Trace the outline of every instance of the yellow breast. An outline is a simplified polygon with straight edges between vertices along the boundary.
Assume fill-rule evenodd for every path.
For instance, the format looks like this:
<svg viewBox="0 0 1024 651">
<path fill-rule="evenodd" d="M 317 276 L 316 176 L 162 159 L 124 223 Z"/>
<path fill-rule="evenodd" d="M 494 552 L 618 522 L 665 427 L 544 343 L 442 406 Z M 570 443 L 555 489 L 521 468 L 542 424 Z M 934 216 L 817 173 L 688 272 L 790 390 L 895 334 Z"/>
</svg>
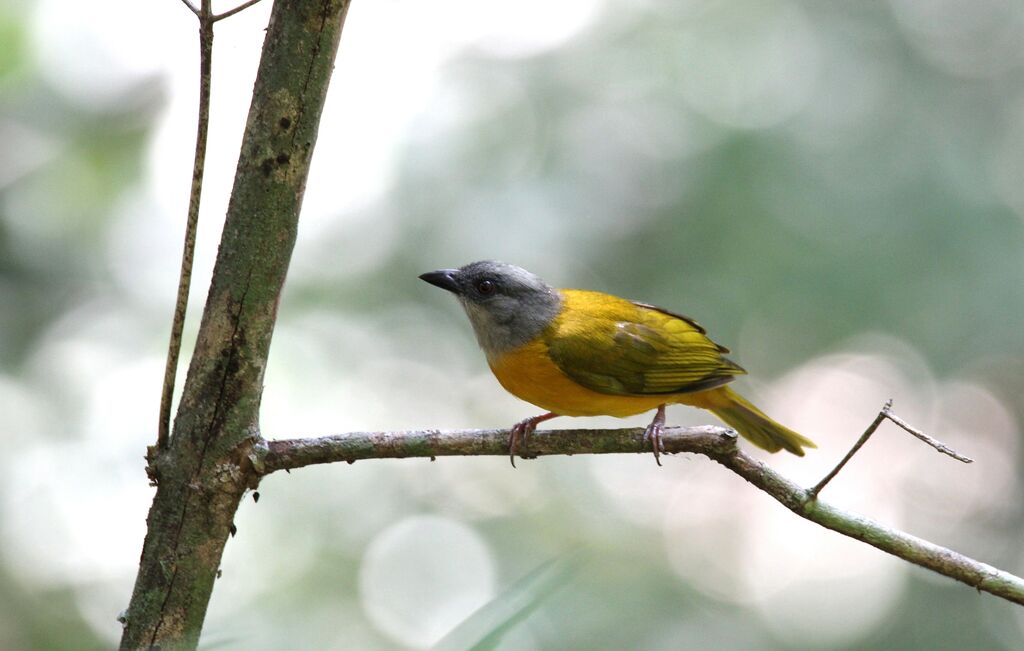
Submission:
<svg viewBox="0 0 1024 651">
<path fill-rule="evenodd" d="M 551 361 L 545 339 L 586 326 L 588 320 L 595 317 L 594 310 L 623 309 L 623 303 L 634 309 L 628 301 L 607 295 L 563 290 L 564 305 L 562 313 L 542 336 L 511 352 L 488 357 L 489 366 L 501 385 L 515 396 L 548 411 L 567 416 L 585 416 L 606 415 L 622 417 L 649 411 L 666 402 L 676 402 L 677 396 L 671 395 L 639 396 L 602 394 L 582 386 L 571 379 Z M 608 305 L 595 301 L 597 296 Z"/>
<path fill-rule="evenodd" d="M 567 416 L 584 416 L 607 415 L 622 417 L 649 411 L 666 401 L 666 397 L 646 397 L 605 395 L 585 388 L 568 378 L 547 356 L 546 347 L 542 341 L 535 341 L 512 352 L 488 360 L 492 372 L 504 388 L 517 397 L 548 411 Z"/>
</svg>

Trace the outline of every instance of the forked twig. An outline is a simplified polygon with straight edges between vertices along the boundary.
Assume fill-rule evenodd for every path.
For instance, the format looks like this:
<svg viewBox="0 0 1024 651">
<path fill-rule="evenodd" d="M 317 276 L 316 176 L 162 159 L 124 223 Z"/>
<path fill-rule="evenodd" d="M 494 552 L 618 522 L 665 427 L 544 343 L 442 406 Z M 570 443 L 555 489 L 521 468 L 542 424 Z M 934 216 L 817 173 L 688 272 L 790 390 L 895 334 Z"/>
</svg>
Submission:
<svg viewBox="0 0 1024 651">
<path fill-rule="evenodd" d="M 916 429 L 891 412 L 893 400 L 889 398 L 878 415 L 844 457 L 824 478 L 808 491 L 809 498 L 815 499 L 820 492 L 841 470 L 867 441 L 884 420 L 888 419 L 912 435 L 931 446 L 940 452 L 965 463 L 972 463 L 973 459 L 959 453 L 948 446 Z"/>
</svg>

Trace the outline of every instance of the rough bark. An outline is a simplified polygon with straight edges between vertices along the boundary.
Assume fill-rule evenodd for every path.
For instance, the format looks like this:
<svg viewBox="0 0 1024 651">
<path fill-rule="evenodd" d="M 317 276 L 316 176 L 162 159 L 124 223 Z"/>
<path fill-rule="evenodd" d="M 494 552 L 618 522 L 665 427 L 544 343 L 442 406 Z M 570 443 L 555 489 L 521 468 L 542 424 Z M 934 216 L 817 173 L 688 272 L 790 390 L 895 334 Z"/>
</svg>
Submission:
<svg viewBox="0 0 1024 651">
<path fill-rule="evenodd" d="M 123 617 L 124 629 L 121 648 L 191 649 L 196 647 L 221 558 L 241 496 L 259 480 L 248 460 L 250 447 L 259 439 L 259 413 L 263 376 L 280 296 L 296 235 L 298 217 L 320 117 L 349 0 L 276 0 L 272 10 L 211 286 L 168 448 L 151 447 L 149 473 L 158 488 L 147 520 L 148 530 L 131 602 Z"/>
</svg>

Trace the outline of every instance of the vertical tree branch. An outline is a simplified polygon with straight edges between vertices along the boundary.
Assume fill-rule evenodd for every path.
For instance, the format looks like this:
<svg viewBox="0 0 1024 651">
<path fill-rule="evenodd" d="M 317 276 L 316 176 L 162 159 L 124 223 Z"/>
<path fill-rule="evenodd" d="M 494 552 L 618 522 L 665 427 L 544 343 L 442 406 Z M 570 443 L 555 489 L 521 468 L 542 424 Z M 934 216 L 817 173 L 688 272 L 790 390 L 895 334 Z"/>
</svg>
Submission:
<svg viewBox="0 0 1024 651">
<path fill-rule="evenodd" d="M 296 235 L 298 216 L 328 85 L 349 0 L 276 0 L 270 17 L 213 278 L 169 445 L 153 451 L 149 471 L 158 486 L 147 522 L 148 530 L 131 602 L 125 614 L 121 648 L 193 649 L 197 645 L 217 570 L 240 498 L 259 479 L 248 461 L 248 450 L 259 437 L 258 413 L 264 372 L 279 299 Z"/>
</svg>

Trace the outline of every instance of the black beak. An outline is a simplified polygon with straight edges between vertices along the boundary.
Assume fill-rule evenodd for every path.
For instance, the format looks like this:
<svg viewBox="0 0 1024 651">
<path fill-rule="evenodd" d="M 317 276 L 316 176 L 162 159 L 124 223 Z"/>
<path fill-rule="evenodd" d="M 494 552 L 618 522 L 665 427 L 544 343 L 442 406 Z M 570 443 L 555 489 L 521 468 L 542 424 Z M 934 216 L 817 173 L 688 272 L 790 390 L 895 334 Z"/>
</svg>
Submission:
<svg viewBox="0 0 1024 651">
<path fill-rule="evenodd" d="M 420 275 L 419 278 L 431 284 L 451 292 L 458 294 L 459 290 L 456 280 L 459 270 L 455 269 L 444 269 L 425 273 Z"/>
</svg>

